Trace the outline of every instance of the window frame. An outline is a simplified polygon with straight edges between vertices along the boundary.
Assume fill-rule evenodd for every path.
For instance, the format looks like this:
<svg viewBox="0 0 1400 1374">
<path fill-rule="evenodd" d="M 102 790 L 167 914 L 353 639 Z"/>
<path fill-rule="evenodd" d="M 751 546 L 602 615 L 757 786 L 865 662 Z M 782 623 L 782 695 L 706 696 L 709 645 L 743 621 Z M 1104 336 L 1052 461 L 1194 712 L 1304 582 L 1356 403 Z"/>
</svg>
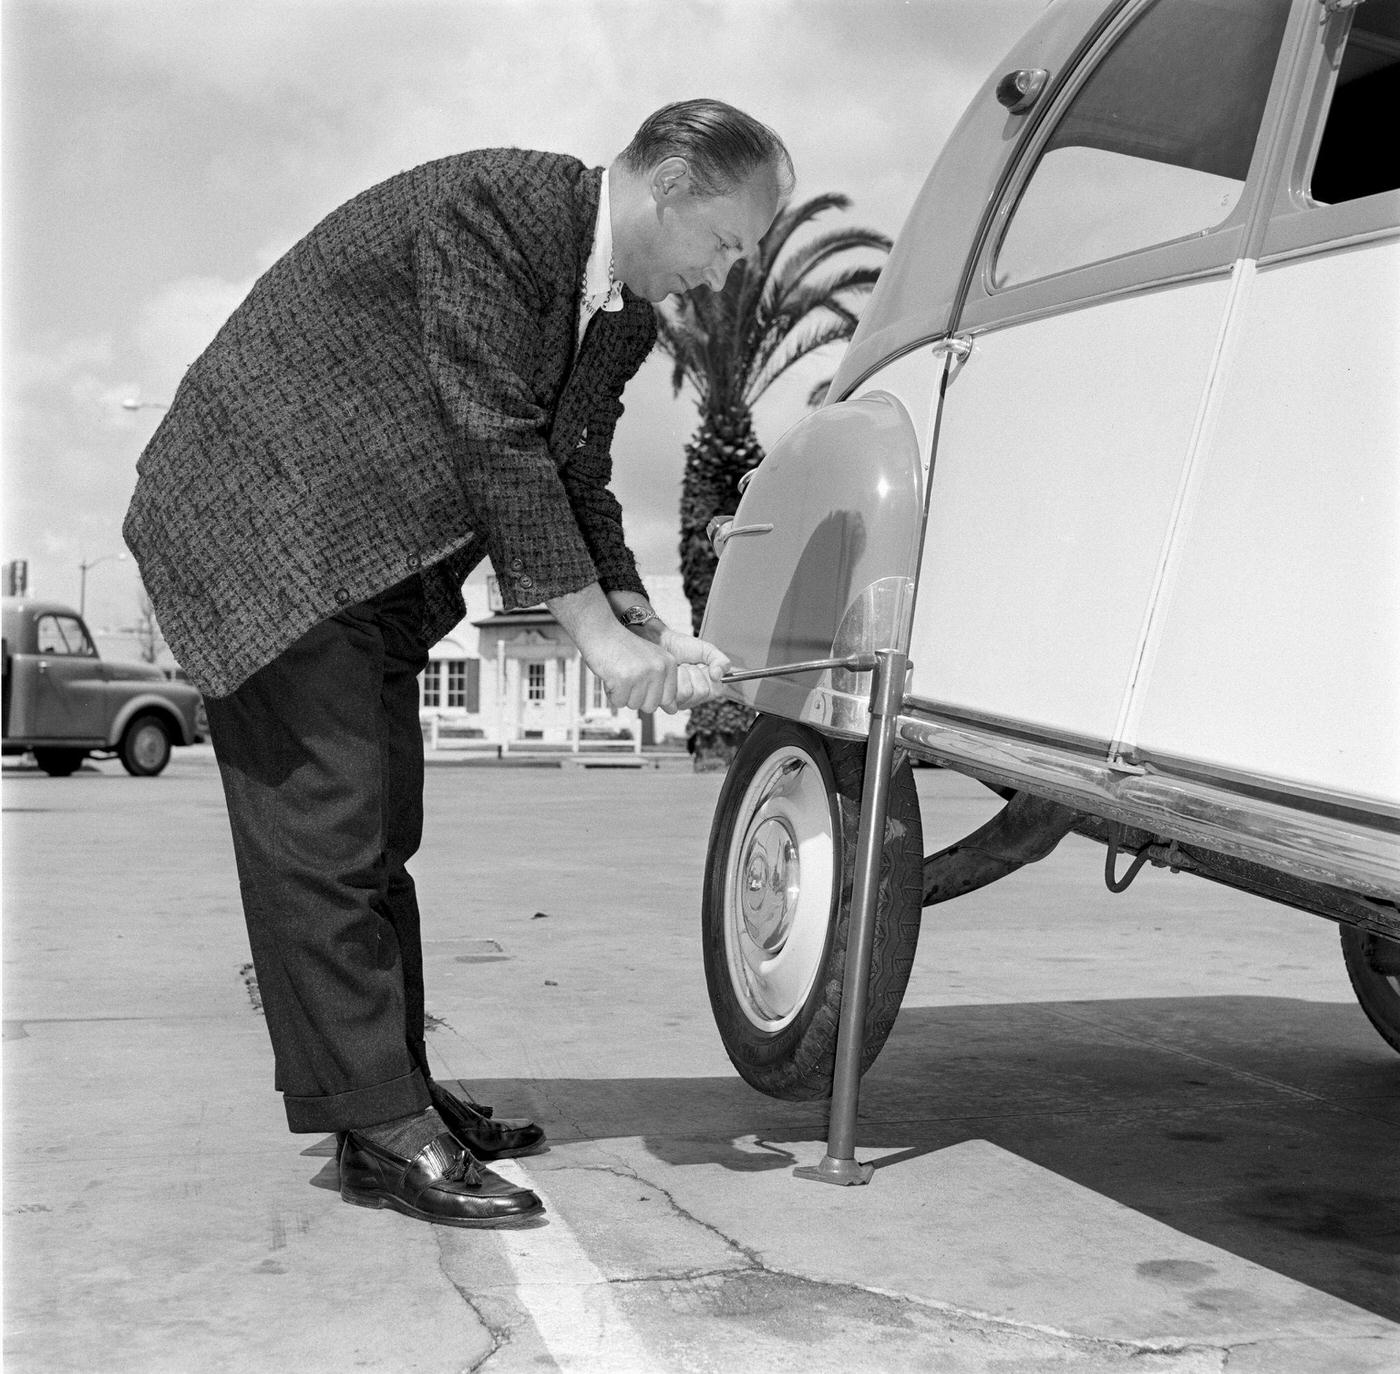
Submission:
<svg viewBox="0 0 1400 1374">
<path fill-rule="evenodd" d="M 467 661 L 463 659 L 445 660 L 445 680 L 443 696 L 444 708 L 450 710 L 466 710 L 468 702 L 468 680 Z"/>
<path fill-rule="evenodd" d="M 1280 141 L 1266 221 L 1259 231 L 1256 255 L 1262 264 L 1397 235 L 1400 218 L 1400 188 L 1330 205 L 1313 201 L 1308 191 L 1345 52 L 1359 7 L 1327 11 L 1319 0 L 1316 7 L 1325 20 L 1304 31 L 1287 92 L 1295 111 L 1293 122 Z"/>
<path fill-rule="evenodd" d="M 975 261 L 955 328 L 978 331 L 1042 317 L 1136 292 L 1228 274 L 1245 250 L 1267 192 L 1267 177 L 1288 82 L 1310 5 L 1294 3 L 1286 21 L 1244 187 L 1231 213 L 1217 225 L 1197 235 L 1156 244 L 1029 281 L 996 286 L 992 275 L 1006 232 L 1045 148 L 1088 79 L 1155 0 L 1126 4 L 1080 54 L 1073 70 L 1059 83 L 1050 104 L 1020 148 L 977 245 Z"/>
<path fill-rule="evenodd" d="M 99 657 L 94 643 L 81 619 L 75 615 L 59 612 L 43 612 L 36 618 L 35 629 L 38 656 L 77 659 L 95 659 Z M 64 648 L 43 648 L 43 629 L 46 621 L 53 621 L 54 631 Z M 69 647 L 70 639 L 64 628 L 65 624 L 75 628 L 80 646 L 76 651 Z"/>
<path fill-rule="evenodd" d="M 441 709 L 442 700 L 441 681 L 439 670 L 439 661 L 431 660 L 423 670 L 420 692 L 421 696 L 420 705 L 422 709 Z"/>
</svg>

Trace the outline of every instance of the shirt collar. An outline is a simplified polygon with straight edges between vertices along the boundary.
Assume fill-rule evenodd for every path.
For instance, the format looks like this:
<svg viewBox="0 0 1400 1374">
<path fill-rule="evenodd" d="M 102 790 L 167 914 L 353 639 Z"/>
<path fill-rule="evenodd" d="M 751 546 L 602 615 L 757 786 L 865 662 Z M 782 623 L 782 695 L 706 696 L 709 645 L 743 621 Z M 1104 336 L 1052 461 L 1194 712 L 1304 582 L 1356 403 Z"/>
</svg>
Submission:
<svg viewBox="0 0 1400 1374">
<path fill-rule="evenodd" d="M 581 309 L 587 315 L 600 308 L 611 313 L 622 309 L 622 283 L 616 279 L 613 267 L 613 243 L 608 186 L 610 170 L 604 169 L 602 176 L 592 250 L 587 262 L 581 287 Z"/>
</svg>

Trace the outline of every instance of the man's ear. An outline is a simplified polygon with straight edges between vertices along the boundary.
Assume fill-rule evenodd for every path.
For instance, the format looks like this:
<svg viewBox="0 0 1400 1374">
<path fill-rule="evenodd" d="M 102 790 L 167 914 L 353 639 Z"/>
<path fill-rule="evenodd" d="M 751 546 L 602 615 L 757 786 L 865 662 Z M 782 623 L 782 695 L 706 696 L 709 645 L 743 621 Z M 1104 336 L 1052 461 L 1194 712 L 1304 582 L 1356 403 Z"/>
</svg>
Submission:
<svg viewBox="0 0 1400 1374">
<path fill-rule="evenodd" d="M 649 181 L 652 196 L 658 205 L 673 203 L 690 191 L 691 179 L 688 162 L 681 156 L 671 156 L 664 159 L 653 168 Z"/>
</svg>

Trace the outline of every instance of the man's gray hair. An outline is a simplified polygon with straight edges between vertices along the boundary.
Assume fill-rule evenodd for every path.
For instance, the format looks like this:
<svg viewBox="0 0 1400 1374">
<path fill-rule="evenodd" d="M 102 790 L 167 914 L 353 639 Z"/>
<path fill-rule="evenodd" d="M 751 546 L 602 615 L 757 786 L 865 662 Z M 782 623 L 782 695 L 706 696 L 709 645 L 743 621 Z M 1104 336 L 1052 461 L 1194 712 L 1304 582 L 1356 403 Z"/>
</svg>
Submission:
<svg viewBox="0 0 1400 1374">
<path fill-rule="evenodd" d="M 700 196 L 727 195 L 763 166 L 772 169 L 781 203 L 786 201 L 795 187 L 795 173 L 791 157 L 781 139 L 772 129 L 736 108 L 718 100 L 696 99 L 666 105 L 645 120 L 619 159 L 633 173 L 644 173 L 669 156 L 679 156 L 689 164 L 693 191 Z"/>
</svg>

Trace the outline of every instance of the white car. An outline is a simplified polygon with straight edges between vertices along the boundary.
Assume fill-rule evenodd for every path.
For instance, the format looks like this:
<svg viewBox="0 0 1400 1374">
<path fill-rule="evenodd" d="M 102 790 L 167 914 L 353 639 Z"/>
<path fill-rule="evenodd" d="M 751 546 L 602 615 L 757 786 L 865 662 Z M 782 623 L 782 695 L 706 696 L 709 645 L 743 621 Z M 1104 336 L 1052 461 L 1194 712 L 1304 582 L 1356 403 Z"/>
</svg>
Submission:
<svg viewBox="0 0 1400 1374">
<path fill-rule="evenodd" d="M 891 1027 L 910 971 L 921 907 L 985 884 L 1046 853 L 1071 830 L 1104 841 L 1116 886 L 1146 861 L 1217 880 L 1338 921 L 1353 986 L 1380 1033 L 1400 1049 L 1400 129 L 1400 0 L 1059 0 L 992 76 L 961 121 L 915 204 L 823 406 L 792 428 L 748 480 L 736 514 L 716 531 L 719 559 L 703 633 L 759 677 L 734 681 L 730 693 L 762 713 L 730 769 L 715 817 L 704 903 L 707 976 L 717 1023 L 739 1073 L 772 1096 L 813 1098 L 830 1092 L 871 720 L 889 719 L 891 774 L 874 792 L 886 814 L 862 1064 L 873 1060 Z M 987 828 L 937 856 L 923 855 L 910 759 L 961 770 L 1003 794 L 1007 806 Z M 872 718 L 870 654 L 903 679 Z"/>
</svg>

